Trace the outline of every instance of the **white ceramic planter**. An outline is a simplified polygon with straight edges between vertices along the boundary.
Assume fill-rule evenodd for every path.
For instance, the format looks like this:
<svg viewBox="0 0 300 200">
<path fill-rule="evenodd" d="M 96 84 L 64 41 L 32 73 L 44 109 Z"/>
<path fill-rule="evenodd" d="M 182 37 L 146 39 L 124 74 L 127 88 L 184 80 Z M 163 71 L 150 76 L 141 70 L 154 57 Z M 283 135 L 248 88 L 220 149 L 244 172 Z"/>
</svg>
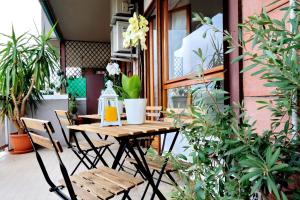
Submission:
<svg viewBox="0 0 300 200">
<path fill-rule="evenodd" d="M 125 99 L 124 102 L 126 111 L 127 123 L 130 124 L 143 124 L 145 121 L 145 117 L 146 109 L 147 99 Z"/>
</svg>

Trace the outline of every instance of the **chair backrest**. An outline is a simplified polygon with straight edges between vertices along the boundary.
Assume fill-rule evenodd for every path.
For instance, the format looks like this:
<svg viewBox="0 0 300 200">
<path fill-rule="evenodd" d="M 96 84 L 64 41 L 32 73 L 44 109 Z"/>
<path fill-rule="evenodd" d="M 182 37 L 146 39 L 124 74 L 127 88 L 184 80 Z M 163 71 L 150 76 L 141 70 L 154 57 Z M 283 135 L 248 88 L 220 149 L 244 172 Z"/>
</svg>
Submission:
<svg viewBox="0 0 300 200">
<path fill-rule="evenodd" d="M 61 110 L 54 110 L 55 113 L 58 120 L 59 124 L 61 128 L 61 131 L 63 135 L 63 137 L 65 141 L 69 148 L 70 146 L 71 148 L 71 145 L 69 141 L 65 132 L 64 126 L 65 127 L 73 124 L 69 113 L 67 112 L 69 111 Z"/>
<path fill-rule="evenodd" d="M 64 126 L 68 126 L 73 124 L 71 118 L 70 113 L 69 115 L 68 111 L 62 110 L 54 110 L 55 113 L 59 121 L 60 125 Z"/>
<path fill-rule="evenodd" d="M 27 133 L 28 133 L 33 143 L 44 147 L 53 150 L 55 147 L 60 154 L 61 152 L 62 154 L 63 150 L 59 142 L 55 140 L 53 140 L 53 145 L 51 141 L 48 137 L 47 137 L 40 135 L 37 134 L 36 131 L 46 132 L 52 134 L 54 133 L 54 130 L 50 122 L 48 121 L 35 119 L 27 118 L 23 117 L 25 118 L 22 118 L 23 123 L 26 127 L 28 131 Z"/>
<path fill-rule="evenodd" d="M 53 136 L 54 130 L 52 124 L 48 121 L 36 119 L 28 118 L 20 118 L 25 128 L 25 130 L 29 137 L 36 155 L 36 157 L 46 181 L 50 187 L 50 192 L 54 192 L 58 195 L 63 199 L 70 199 L 75 200 L 77 199 L 73 188 L 67 171 L 63 163 L 59 154 L 63 152 L 63 150 L 59 142 L 59 141 L 53 139 L 52 134 Z M 61 190 L 62 188 L 54 184 L 54 183 L 50 178 L 43 160 L 38 151 L 37 145 L 39 145 L 49 149 L 54 150 L 59 163 L 61 172 L 64 180 L 66 184 L 70 197 L 67 197 Z"/>
<path fill-rule="evenodd" d="M 159 120 L 161 116 L 162 106 L 147 106 L 146 109 L 146 119 L 148 120 L 157 121 Z"/>
</svg>

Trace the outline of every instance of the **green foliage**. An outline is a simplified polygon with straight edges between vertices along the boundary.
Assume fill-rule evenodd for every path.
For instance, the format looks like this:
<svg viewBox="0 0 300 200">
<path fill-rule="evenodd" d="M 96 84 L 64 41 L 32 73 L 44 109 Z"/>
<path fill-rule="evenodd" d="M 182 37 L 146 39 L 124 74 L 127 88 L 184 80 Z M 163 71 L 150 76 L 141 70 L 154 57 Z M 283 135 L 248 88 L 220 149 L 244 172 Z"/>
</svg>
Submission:
<svg viewBox="0 0 300 200">
<path fill-rule="evenodd" d="M 7 40 L 7 44 L 1 44 L 0 59 L 0 92 L 3 97 L 0 103 L 1 112 L 0 113 L 2 120 L 6 115 L 12 120 L 19 133 L 23 133 L 23 126 L 20 120 L 21 117 L 25 116 L 28 102 L 33 108 L 36 108 L 37 104 L 42 98 L 41 91 L 48 85 L 50 85 L 50 73 L 58 69 L 58 59 L 56 50 L 49 43 L 54 27 L 47 33 L 36 36 L 25 33 L 19 36 L 16 35 L 13 28 L 11 35 L 2 34 Z"/>
<path fill-rule="evenodd" d="M 74 115 L 76 114 L 78 110 L 77 108 L 76 95 L 75 95 L 71 93 L 69 93 L 68 96 L 68 108 L 69 114 L 70 112 L 73 116 Z"/>
<path fill-rule="evenodd" d="M 270 193 L 277 199 L 297 199 L 299 195 L 298 186 L 294 188 L 288 187 L 294 174 L 298 178 L 300 167 L 299 139 L 295 133 L 299 132 L 299 117 L 292 123 L 293 112 L 299 109 L 295 100 L 299 99 L 300 81 L 299 59 L 297 55 L 299 51 L 299 2 L 294 6 L 282 9 L 286 12 L 281 20 L 272 19 L 263 8 L 261 15 L 248 17 L 245 24 L 240 25 L 241 29 L 239 37 L 240 41 L 234 41 L 229 32 L 216 29 L 208 18 L 195 14 L 194 19 L 211 27 L 214 32 L 223 32 L 225 41 L 229 42 L 228 54 L 241 47 L 244 53 L 232 62 L 237 62 L 247 57 L 252 63 L 244 68 L 243 72 L 254 70 L 253 76 L 259 76 L 266 81 L 265 87 L 273 87 L 273 94 L 278 97 L 271 102 L 265 101 L 257 102 L 262 104 L 261 109 L 270 109 L 272 113 L 272 127 L 259 135 L 254 128 L 255 122 L 251 123 L 243 106 L 238 104 L 234 106 L 221 106 L 219 102 L 226 99 L 226 92 L 220 89 L 209 87 L 208 83 L 191 91 L 195 95 L 194 103 L 190 108 L 188 114 L 194 118 L 193 122 L 187 126 L 175 115 L 177 125 L 181 124 L 181 131 L 187 138 L 190 150 L 189 159 L 192 165 L 188 168 L 178 165 L 178 160 L 189 160 L 185 156 L 180 155 L 173 158 L 174 165 L 180 169 L 178 173 L 181 179 L 181 183 L 172 194 L 172 199 L 196 200 L 208 200 L 249 199 L 254 192 L 261 192 L 265 200 Z M 199 72 L 203 71 L 204 58 L 200 48 L 196 53 L 201 61 Z M 241 33 L 251 35 L 247 41 L 243 40 Z M 295 18 L 289 19 L 291 9 L 295 14 Z M 218 80 L 211 80 L 211 82 L 216 84 Z M 206 79 L 201 73 L 199 78 Z M 250 43 L 251 49 L 248 49 Z"/>
<path fill-rule="evenodd" d="M 141 81 L 139 77 L 140 76 L 134 75 L 130 77 L 129 77 L 124 74 L 122 74 L 122 84 L 123 94 L 125 97 L 130 99 L 139 98 L 140 96 L 141 91 L 142 87 Z"/>
</svg>

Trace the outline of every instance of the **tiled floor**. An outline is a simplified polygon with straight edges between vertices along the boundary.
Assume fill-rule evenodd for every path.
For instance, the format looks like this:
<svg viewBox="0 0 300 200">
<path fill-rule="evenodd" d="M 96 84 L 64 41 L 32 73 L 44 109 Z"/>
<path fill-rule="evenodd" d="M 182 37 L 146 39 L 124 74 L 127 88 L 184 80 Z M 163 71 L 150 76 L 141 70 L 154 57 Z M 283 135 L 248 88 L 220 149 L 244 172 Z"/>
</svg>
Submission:
<svg viewBox="0 0 300 200">
<path fill-rule="evenodd" d="M 34 153 L 30 153 L 19 155 L 13 155 L 9 153 L 5 153 L 1 152 L 0 155 L 0 200 L 53 200 L 60 199 L 54 194 L 49 192 L 49 187 L 44 179 L 41 171 L 36 160 Z M 51 150 L 41 149 L 41 153 L 45 163 L 48 167 L 48 171 L 55 181 L 57 181 L 61 179 L 59 168 L 55 155 Z M 73 169 L 73 168 L 77 162 L 77 159 L 71 151 L 65 148 L 61 156 L 65 164 L 69 170 Z M 141 199 L 141 197 L 145 187 L 145 183 L 131 191 L 130 196 L 134 199 Z M 171 189 L 169 185 L 162 183 L 160 187 L 162 192 L 168 197 Z M 110 164 L 112 161 L 111 156 L 107 153 L 103 156 Z M 117 145 L 113 146 L 113 151 L 117 150 Z M 85 170 L 83 166 L 78 171 Z M 115 198 L 113 199 L 120 199 L 122 195 Z M 151 189 L 148 193 L 152 193 Z"/>
</svg>

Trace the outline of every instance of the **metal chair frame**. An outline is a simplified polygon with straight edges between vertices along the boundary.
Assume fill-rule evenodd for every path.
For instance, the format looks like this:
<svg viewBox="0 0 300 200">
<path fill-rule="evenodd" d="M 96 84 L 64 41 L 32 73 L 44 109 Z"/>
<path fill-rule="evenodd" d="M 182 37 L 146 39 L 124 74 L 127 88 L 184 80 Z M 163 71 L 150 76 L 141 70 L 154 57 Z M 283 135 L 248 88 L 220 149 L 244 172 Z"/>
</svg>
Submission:
<svg viewBox="0 0 300 200">
<path fill-rule="evenodd" d="M 95 157 L 96 156 L 93 156 L 88 154 L 94 150 L 92 148 L 85 150 L 84 150 L 80 147 L 78 138 L 77 137 L 75 132 L 70 132 L 71 136 L 73 136 L 76 145 L 72 145 L 69 141 L 67 137 L 64 129 L 58 114 L 56 110 L 55 113 L 59 123 L 63 137 L 66 143 L 68 148 L 71 149 L 76 156 L 79 160 L 78 164 L 75 167 L 72 171 L 71 174 L 72 175 L 74 174 L 80 165 L 82 163 L 87 169 L 96 168 L 96 167 L 100 160 L 102 162 L 104 166 L 109 166 L 103 158 L 103 154 L 104 154 L 106 150 L 115 158 L 115 156 L 109 147 L 110 146 L 100 147 L 95 147 L 99 153 L 99 155 Z M 73 123 L 69 114 L 67 111 L 64 111 L 66 116 L 65 116 L 68 121 L 69 125 L 73 125 Z M 99 139 L 103 140 L 101 136 L 102 135 L 97 134 L 99 138 Z M 90 157 L 94 158 L 93 159 L 92 161 L 89 157 Z M 107 139 L 106 137 L 105 140 Z"/>
</svg>

